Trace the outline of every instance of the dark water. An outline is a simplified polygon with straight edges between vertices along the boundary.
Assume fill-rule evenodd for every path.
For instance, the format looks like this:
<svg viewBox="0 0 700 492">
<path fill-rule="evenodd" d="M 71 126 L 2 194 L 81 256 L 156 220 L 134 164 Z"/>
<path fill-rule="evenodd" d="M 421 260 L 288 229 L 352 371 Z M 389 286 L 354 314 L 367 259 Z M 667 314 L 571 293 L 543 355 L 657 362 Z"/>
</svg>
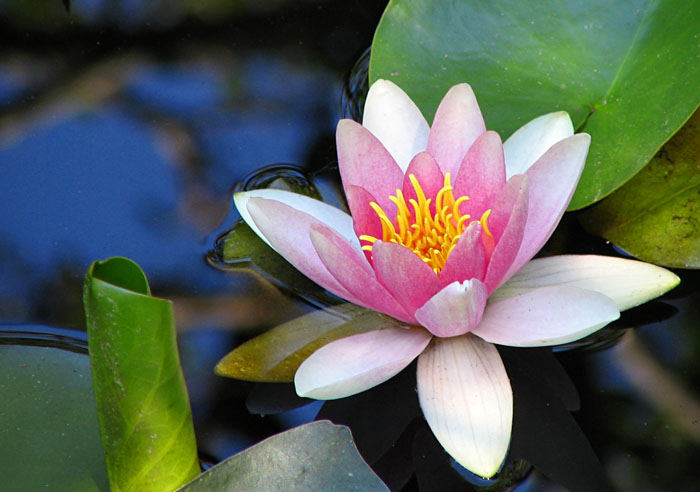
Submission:
<svg viewBox="0 0 700 492">
<path fill-rule="evenodd" d="M 212 368 L 226 352 L 257 333 L 311 309 L 309 302 L 256 276 L 222 267 L 216 260 L 215 241 L 238 219 L 229 195 L 234 188 L 280 186 L 321 196 L 341 207 L 335 172 L 334 130 L 338 117 L 359 117 L 365 88 L 367 50 L 384 5 L 376 1 L 177 2 L 73 1 L 68 14 L 59 0 L 42 2 L 0 1 L 0 189 L 0 343 L 46 344 L 79 352 L 85 349 L 81 297 L 82 277 L 91 261 L 117 255 L 132 257 L 146 272 L 155 295 L 171 298 L 175 304 L 181 353 L 189 388 L 202 460 L 216 462 L 279 431 L 321 416 L 349 424 L 367 461 L 396 490 L 471 490 L 475 477 L 465 480 L 437 446 L 417 411 L 410 368 L 388 386 L 338 403 L 303 405 L 289 385 L 256 385 L 213 376 Z M 598 483 L 575 473 L 596 468 L 595 457 L 602 463 L 601 473 L 617 491 L 695 490 L 700 460 L 700 277 L 694 272 L 678 272 L 684 283 L 661 301 L 631 311 L 593 340 L 563 348 L 551 361 L 549 352 L 524 356 L 504 350 L 502 354 L 516 383 L 515 449 L 529 461 L 513 460 L 500 476 L 500 488 L 526 477 L 516 491 L 563 490 L 556 482 L 570 486 Z M 548 246 L 549 252 L 617 254 L 611 245 L 583 234 L 574 216 L 568 216 Z"/>
</svg>

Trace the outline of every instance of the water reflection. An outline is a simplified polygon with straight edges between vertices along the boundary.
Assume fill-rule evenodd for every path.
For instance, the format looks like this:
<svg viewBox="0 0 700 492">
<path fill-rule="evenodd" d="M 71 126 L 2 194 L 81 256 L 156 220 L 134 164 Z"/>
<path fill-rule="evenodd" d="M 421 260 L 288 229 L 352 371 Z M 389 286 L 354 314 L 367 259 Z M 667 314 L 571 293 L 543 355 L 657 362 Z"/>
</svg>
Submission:
<svg viewBox="0 0 700 492">
<path fill-rule="evenodd" d="M 371 51 L 371 47 L 366 49 L 354 65 L 346 79 L 343 89 L 342 100 L 344 116 L 359 122 L 362 120 L 362 116 L 364 104 L 369 87 L 369 66 Z"/>
<path fill-rule="evenodd" d="M 32 346 L 51 347 L 87 355 L 88 351 L 86 332 L 82 331 L 64 329 L 50 326 L 40 325 L 4 325 L 0 327 L 0 345 L 15 345 Z"/>
<path fill-rule="evenodd" d="M 337 49 L 332 58 L 315 50 L 324 42 L 312 25 L 321 12 L 285 1 L 261 10 L 274 13 L 251 24 L 239 21 L 237 15 L 260 15 L 260 6 L 254 2 L 237 2 L 235 7 L 209 4 L 194 9 L 183 4 L 152 10 L 153 6 L 97 1 L 77 1 L 68 15 L 58 1 L 40 16 L 34 7 L 2 2 L 0 11 L 8 15 L 7 41 L 0 55 L 0 177 L 5 187 L 0 199 L 0 316 L 6 319 L 42 321 L 81 326 L 80 306 L 63 294 L 79 292 L 83 273 L 91 261 L 117 254 L 131 257 L 145 269 L 156 292 L 206 293 L 245 292 L 255 280 L 222 276 L 208 267 L 202 258 L 228 215 L 232 185 L 265 162 L 333 161 L 332 146 L 324 143 L 331 138 L 339 112 L 338 92 L 341 82 L 338 60 L 352 58 L 358 42 L 345 43 L 350 55 Z M 47 34 L 49 18 L 66 44 L 95 35 L 85 47 L 91 55 L 76 58 L 74 50 L 55 50 Z M 264 44 L 251 43 L 253 26 L 276 25 L 286 16 L 300 21 L 266 33 Z M 78 312 L 63 317 L 44 306 L 69 303 Z M 204 27 L 191 21 L 195 18 L 216 20 L 205 36 L 192 36 Z M 370 35 L 372 27 L 362 25 L 344 33 L 345 38 Z M 146 43 L 146 33 L 158 26 L 163 45 Z M 22 29 L 33 33 L 36 45 L 17 43 Z M 343 21 L 355 22 L 368 12 L 364 6 Z M 218 25 L 227 15 L 238 27 Z M 339 31 L 326 22 L 331 38 Z M 43 42 L 49 50 L 31 51 Z M 37 293 L 53 296 L 49 302 Z M 382 6 L 372 6 L 378 16 Z"/>
<path fill-rule="evenodd" d="M 289 164 L 276 164 L 262 167 L 251 174 L 239 184 L 234 187 L 234 192 L 239 191 L 249 191 L 259 189 L 277 189 L 288 191 L 318 199 L 322 199 L 321 195 L 310 178 L 304 174 L 303 170 L 297 166 Z"/>
</svg>

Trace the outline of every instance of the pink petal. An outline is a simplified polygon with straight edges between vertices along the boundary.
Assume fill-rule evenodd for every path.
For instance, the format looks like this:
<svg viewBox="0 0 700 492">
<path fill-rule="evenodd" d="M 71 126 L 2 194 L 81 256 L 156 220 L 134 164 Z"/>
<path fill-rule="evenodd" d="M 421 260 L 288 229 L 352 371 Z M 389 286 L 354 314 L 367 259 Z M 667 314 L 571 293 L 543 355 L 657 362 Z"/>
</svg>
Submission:
<svg viewBox="0 0 700 492">
<path fill-rule="evenodd" d="M 396 243 L 377 241 L 373 247 L 373 265 L 379 282 L 383 284 L 392 295 L 405 309 L 411 315 L 441 289 L 439 280 L 434 271 L 414 253 L 405 247 Z"/>
<path fill-rule="evenodd" d="M 468 334 L 463 336 L 444 339 L 435 339 L 418 359 L 417 386 L 420 404 L 427 422 L 441 445 L 459 464 L 481 477 L 491 477 L 498 471 L 506 455 L 510 441 L 513 413 L 513 398 L 508 376 L 496 348 L 474 336 Z"/>
<path fill-rule="evenodd" d="M 346 197 L 353 220 L 354 226 L 354 230 L 357 236 L 364 235 L 369 235 L 378 239 L 382 237 L 382 226 L 377 214 L 369 204 L 376 201 L 373 195 L 363 188 L 351 185 L 345 188 Z"/>
<path fill-rule="evenodd" d="M 462 282 L 473 278 L 483 280 L 485 272 L 485 266 L 486 262 L 485 253 L 481 240 L 482 230 L 480 223 L 475 221 L 470 224 L 462 234 L 452 251 L 451 251 L 443 268 L 439 274 L 441 285 L 445 286 L 454 282 Z"/>
<path fill-rule="evenodd" d="M 335 341 L 320 348 L 302 363 L 295 375 L 295 386 L 298 396 L 327 400 L 346 397 L 369 389 L 391 378 L 413 361 L 424 349 L 432 337 L 429 332 L 421 328 L 388 328 L 355 335 Z"/>
<path fill-rule="evenodd" d="M 443 288 L 414 313 L 418 322 L 436 336 L 441 337 L 451 337 L 464 334 L 472 330 L 480 322 L 488 296 L 486 286 L 479 280 L 474 279 L 461 282 L 454 282 Z"/>
<path fill-rule="evenodd" d="M 274 249 L 295 267 L 312 280 L 333 293 L 352 302 L 357 302 L 356 298 L 347 291 L 328 271 L 318 256 L 309 236 L 310 226 L 315 225 L 325 225 L 313 216 L 278 201 L 257 197 L 252 197 L 247 202 L 247 211 L 256 227 Z"/>
<path fill-rule="evenodd" d="M 596 331 L 620 316 L 615 301 L 600 293 L 572 286 L 552 286 L 537 289 L 518 296 L 512 297 L 488 304 L 481 323 L 471 332 L 489 342 L 504 345 L 528 347 L 545 346 L 566 343 L 580 339 Z"/>
<path fill-rule="evenodd" d="M 528 218 L 528 181 L 525 175 L 516 175 L 510 179 L 497 199 L 487 221 L 487 225 L 497 243 L 489 259 L 484 281 L 488 287 L 490 293 L 508 278 L 506 274 L 515 259 L 521 245 Z"/>
<path fill-rule="evenodd" d="M 400 320 L 410 323 L 415 323 L 414 316 L 410 316 L 376 279 L 374 271 L 369 264 L 362 251 L 357 247 L 352 245 L 330 228 L 319 225 L 312 225 L 310 229 L 310 237 L 314 247 L 324 265 L 340 284 L 357 299 L 357 303 L 363 306 L 389 315 Z"/>
<path fill-rule="evenodd" d="M 501 240 L 511 220 L 511 218 L 515 207 L 522 207 L 526 213 L 528 209 L 529 194 L 528 177 L 524 175 L 517 175 L 510 178 L 496 198 L 491 204 L 491 212 L 488 218 L 487 223 L 488 229 L 493 235 L 496 242 Z"/>
<path fill-rule="evenodd" d="M 451 88 L 443 98 L 436 112 L 428 139 L 427 150 L 437 161 L 443 173 L 450 172 L 454 177 L 468 150 L 477 138 L 486 131 L 484 121 L 474 94 L 469 84 L 459 84 Z"/>
<path fill-rule="evenodd" d="M 380 79 L 373 83 L 368 92 L 363 113 L 363 126 L 376 136 L 393 157 L 402 170 L 406 169 L 411 159 L 418 153 L 426 149 L 429 127 L 420 110 L 405 92 L 392 82 Z"/>
<path fill-rule="evenodd" d="M 551 235 L 566 209 L 572 197 L 584 166 L 590 142 L 590 135 L 582 133 L 574 135 L 559 142 L 553 146 L 533 165 L 526 171 L 530 192 L 527 222 L 521 247 L 511 268 L 508 276 L 513 274 L 539 251 Z"/>
<path fill-rule="evenodd" d="M 395 205 L 389 200 L 389 196 L 394 195 L 397 189 L 401 188 L 403 180 L 403 172 L 388 152 L 376 137 L 366 129 L 352 120 L 344 119 L 338 123 L 336 137 L 339 168 L 344 188 L 351 186 L 357 186 L 363 188 L 376 198 L 377 202 L 390 217 L 394 217 L 396 212 Z"/>
<path fill-rule="evenodd" d="M 469 214 L 478 219 L 484 211 L 490 208 L 496 197 L 505 184 L 505 163 L 502 143 L 499 135 L 492 131 L 487 131 L 477 138 L 475 142 L 469 149 L 457 173 L 453 178 L 455 197 L 467 196 L 471 199 L 462 206 L 462 211 Z"/>
<path fill-rule="evenodd" d="M 431 209 L 434 213 L 435 208 L 433 203 L 438 192 L 443 187 L 444 177 L 434 158 L 425 151 L 416 155 L 409 165 L 403 180 L 403 193 L 406 201 L 408 204 L 410 199 L 417 199 L 417 195 L 409 177 L 411 174 L 414 175 L 427 198 L 433 198 L 431 202 Z"/>
</svg>

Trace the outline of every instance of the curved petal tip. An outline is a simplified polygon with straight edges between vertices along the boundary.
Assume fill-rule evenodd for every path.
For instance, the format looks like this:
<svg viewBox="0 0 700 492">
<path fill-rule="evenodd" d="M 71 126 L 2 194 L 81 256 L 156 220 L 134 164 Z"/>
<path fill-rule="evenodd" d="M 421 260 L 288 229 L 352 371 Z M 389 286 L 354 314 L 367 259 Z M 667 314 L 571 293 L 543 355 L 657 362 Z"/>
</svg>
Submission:
<svg viewBox="0 0 700 492">
<path fill-rule="evenodd" d="M 418 107 L 402 89 L 391 81 L 380 79 L 373 83 L 368 92 L 365 103 L 362 125 L 375 135 L 388 151 L 404 172 L 414 155 L 426 149 L 429 130 L 428 124 Z"/>
<path fill-rule="evenodd" d="M 544 154 L 555 143 L 574 134 L 573 124 L 567 112 L 559 111 L 539 116 L 515 131 L 504 143 L 504 149 L 507 173 L 507 177 L 517 174 L 522 174 Z"/>
</svg>

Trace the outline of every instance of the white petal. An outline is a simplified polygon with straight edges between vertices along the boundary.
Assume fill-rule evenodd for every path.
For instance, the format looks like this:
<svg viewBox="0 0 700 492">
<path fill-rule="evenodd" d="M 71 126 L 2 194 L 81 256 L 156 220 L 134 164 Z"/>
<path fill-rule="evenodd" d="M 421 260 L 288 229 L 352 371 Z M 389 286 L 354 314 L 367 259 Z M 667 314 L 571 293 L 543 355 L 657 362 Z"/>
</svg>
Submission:
<svg viewBox="0 0 700 492">
<path fill-rule="evenodd" d="M 431 346 L 418 358 L 417 383 L 420 404 L 426 419 L 435 436 L 448 453 L 460 464 L 479 476 L 490 477 L 498 471 L 506 455 L 510 440 L 513 411 L 513 399 L 508 377 L 499 354 L 494 346 L 468 333 L 467 335 L 445 339 L 435 339 Z"/>
<path fill-rule="evenodd" d="M 532 120 L 520 128 L 504 142 L 504 148 L 507 179 L 514 175 L 523 173 L 556 142 L 573 135 L 573 126 L 568 113 L 561 111 L 543 115 Z"/>
<path fill-rule="evenodd" d="M 299 396 L 325 400 L 341 398 L 359 393 L 375 386 L 391 378 L 413 361 L 424 349 L 433 335 L 421 328 L 385 328 L 340 339 L 321 347 L 302 363 L 295 375 L 295 387 Z"/>
<path fill-rule="evenodd" d="M 606 296 L 597 292 L 569 286 L 551 286 L 529 291 L 524 294 L 488 304 L 480 324 L 471 332 L 487 341 L 502 345 L 530 347 L 555 345 L 575 341 L 596 331 L 619 317 L 619 311 L 614 301 Z"/>
<path fill-rule="evenodd" d="M 375 135 L 388 151 L 404 172 L 407 168 L 413 156 L 426 149 L 430 127 L 421 112 L 407 94 L 394 83 L 386 80 L 377 80 L 370 88 L 366 99 L 362 125 Z"/>
<path fill-rule="evenodd" d="M 556 285 L 567 285 L 598 292 L 614 300 L 620 311 L 642 304 L 661 295 L 675 287 L 681 281 L 676 275 L 668 270 L 651 264 L 639 261 L 612 257 L 591 255 L 563 255 L 532 260 L 526 264 L 507 282 L 491 294 L 490 301 L 495 302 L 510 297 L 516 296 L 541 287 Z"/>
<path fill-rule="evenodd" d="M 236 207 L 244 220 L 259 237 L 269 245 L 271 245 L 256 225 L 249 212 L 247 206 L 248 200 L 253 197 L 257 197 L 275 200 L 308 214 L 314 217 L 339 233 L 353 244 L 359 245 L 359 241 L 354 231 L 352 217 L 343 211 L 337 208 L 315 199 L 302 195 L 282 190 L 272 189 L 261 189 L 236 193 L 233 196 Z"/>
<path fill-rule="evenodd" d="M 465 334 L 477 326 L 482 317 L 488 294 L 486 285 L 479 280 L 475 278 L 463 282 L 455 281 L 446 286 L 432 297 L 420 308 L 415 313 L 415 319 L 437 337 L 451 337 Z"/>
<path fill-rule="evenodd" d="M 556 143 L 527 170 L 529 193 L 527 221 L 521 244 L 516 257 L 504 278 L 509 278 L 537 253 L 551 236 L 572 198 L 585 165 L 591 138 L 587 133 L 578 133 Z"/>
</svg>

